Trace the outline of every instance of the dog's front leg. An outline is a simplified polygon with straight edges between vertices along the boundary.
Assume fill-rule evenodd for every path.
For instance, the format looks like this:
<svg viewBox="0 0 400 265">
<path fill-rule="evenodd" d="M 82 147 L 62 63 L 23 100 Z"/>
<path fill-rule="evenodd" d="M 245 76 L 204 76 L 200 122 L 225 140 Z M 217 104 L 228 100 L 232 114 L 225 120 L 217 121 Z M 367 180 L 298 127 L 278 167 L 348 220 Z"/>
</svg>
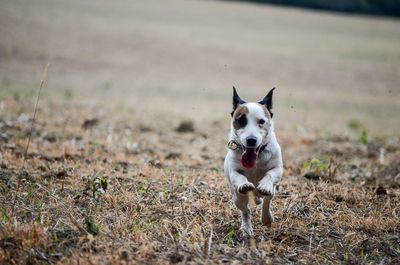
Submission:
<svg viewBox="0 0 400 265">
<path fill-rule="evenodd" d="M 260 181 L 257 187 L 257 189 L 258 193 L 265 196 L 269 195 L 273 196 L 275 192 L 275 188 L 276 184 L 280 181 L 283 171 L 282 167 L 277 167 L 268 171 Z"/>
<path fill-rule="evenodd" d="M 246 193 L 255 189 L 255 186 L 250 182 L 248 180 L 245 176 L 236 171 L 232 171 L 231 174 L 230 179 L 232 187 L 234 190 L 236 192 L 240 194 L 246 194 Z"/>
<path fill-rule="evenodd" d="M 264 195 L 265 196 L 263 202 L 262 216 L 261 220 L 263 225 L 270 225 L 274 220 L 273 214 L 270 205 L 271 207 L 271 201 L 275 192 L 275 187 L 276 185 L 279 181 L 282 175 L 283 170 L 281 167 L 277 167 L 268 171 L 257 187 L 257 190 L 260 195 Z"/>
<path fill-rule="evenodd" d="M 245 232 L 250 236 L 254 235 L 252 226 L 251 221 L 251 215 L 250 210 L 248 206 L 248 202 L 249 200 L 247 192 L 254 190 L 255 188 L 253 184 L 249 182 L 245 176 L 235 171 L 232 172 L 230 177 L 231 183 L 233 201 L 235 205 L 241 212 L 241 229 Z"/>
</svg>

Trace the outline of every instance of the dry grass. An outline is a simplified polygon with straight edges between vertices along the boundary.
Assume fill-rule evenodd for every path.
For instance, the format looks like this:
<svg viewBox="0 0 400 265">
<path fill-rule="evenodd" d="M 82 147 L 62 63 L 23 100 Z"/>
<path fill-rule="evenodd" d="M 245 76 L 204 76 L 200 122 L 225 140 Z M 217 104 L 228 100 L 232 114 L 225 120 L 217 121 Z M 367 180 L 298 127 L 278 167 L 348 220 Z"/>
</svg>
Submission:
<svg viewBox="0 0 400 265">
<path fill-rule="evenodd" d="M 0 2 L 0 197 L 0 264 L 164 264 L 169 263 L 208 264 L 344 264 L 400 264 L 400 259 L 400 148 L 398 128 L 400 68 L 399 21 L 387 19 L 341 16 L 273 7 L 214 1 L 149 0 L 145 1 L 16 0 Z M 273 205 L 277 221 L 270 227 L 260 226 L 260 209 L 253 207 L 255 238 L 248 238 L 239 232 L 239 212 L 232 205 L 228 187 L 222 171 L 228 125 L 232 83 L 237 85 L 243 97 L 250 100 L 261 98 L 271 85 L 278 86 L 274 105 L 279 139 L 284 154 L 285 173 Z M 28 153 L 24 156 L 32 111 L 31 100 L 43 66 L 49 62 L 52 66 L 49 73 L 49 85 L 43 94 Z M 324 130 L 344 131 L 345 135 L 325 134 Z M 372 132 L 387 133 L 378 138 Z M 350 120 L 352 129 L 345 127 Z M 312 160 L 313 166 L 304 166 Z"/>
<path fill-rule="evenodd" d="M 239 213 L 232 205 L 227 185 L 221 170 L 224 153 L 223 124 L 214 124 L 203 131 L 180 133 L 168 124 L 155 127 L 140 120 L 127 120 L 123 113 L 69 104 L 40 108 L 24 172 L 21 169 L 29 120 L 15 114 L 17 109 L 24 108 L 23 104 L 8 97 L 2 97 L 8 112 L 1 116 L 1 167 L 0 264 L 27 263 L 90 264 L 96 263 L 129 264 L 163 264 L 168 263 L 217 264 L 225 263 L 240 264 L 278 263 L 325 264 L 349 263 L 378 264 L 396 264 L 400 261 L 399 184 L 397 167 L 400 153 L 397 137 L 379 141 L 379 147 L 387 150 L 383 164 L 379 164 L 377 141 L 372 140 L 368 146 L 344 137 L 317 137 L 296 139 L 280 132 L 285 158 L 285 174 L 274 202 L 276 221 L 271 227 L 261 227 L 260 222 L 260 210 L 254 207 L 255 238 L 248 238 L 239 232 Z M 303 176 L 306 170 L 303 165 L 312 157 L 335 157 L 336 174 L 328 179 L 307 180 Z M 382 171 L 387 178 L 382 188 L 388 194 L 378 195 L 376 190 Z M 19 192 L 15 193 L 18 179 L 22 182 Z M 98 121 L 82 127 L 88 119 Z M 100 185 L 100 180 L 107 181 L 107 187 Z M 66 107 L 71 111 L 63 112 Z"/>
</svg>

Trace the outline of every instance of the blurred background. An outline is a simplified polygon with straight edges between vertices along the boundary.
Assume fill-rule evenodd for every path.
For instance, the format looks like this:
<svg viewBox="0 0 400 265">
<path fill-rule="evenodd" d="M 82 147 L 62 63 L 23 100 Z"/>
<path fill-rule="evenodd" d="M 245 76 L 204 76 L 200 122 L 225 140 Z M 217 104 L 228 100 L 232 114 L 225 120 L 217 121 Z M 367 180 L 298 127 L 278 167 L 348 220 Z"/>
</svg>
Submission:
<svg viewBox="0 0 400 265">
<path fill-rule="evenodd" d="M 48 82 L 42 98 L 54 100 L 72 100 L 81 104 L 104 106 L 129 112 L 152 122 L 191 119 L 199 126 L 220 122 L 228 122 L 230 117 L 232 85 L 236 86 L 242 98 L 252 101 L 261 99 L 272 87 L 276 87 L 274 104 L 277 130 L 345 132 L 351 124 L 360 123 L 373 133 L 398 133 L 400 126 L 400 21 L 393 16 L 399 15 L 399 1 L 334 1 L 337 5 L 322 5 L 333 1 L 250 1 L 153 0 L 141 1 L 117 0 L 113 1 L 47 0 L 0 0 L 0 86 L 3 91 L 26 91 L 35 95 L 44 65 L 50 63 Z M 332 10 L 351 12 L 360 11 L 363 15 L 297 8 L 292 5 L 321 9 L 326 7 Z M 285 3 L 293 6 L 261 4 L 253 2 Z"/>
</svg>

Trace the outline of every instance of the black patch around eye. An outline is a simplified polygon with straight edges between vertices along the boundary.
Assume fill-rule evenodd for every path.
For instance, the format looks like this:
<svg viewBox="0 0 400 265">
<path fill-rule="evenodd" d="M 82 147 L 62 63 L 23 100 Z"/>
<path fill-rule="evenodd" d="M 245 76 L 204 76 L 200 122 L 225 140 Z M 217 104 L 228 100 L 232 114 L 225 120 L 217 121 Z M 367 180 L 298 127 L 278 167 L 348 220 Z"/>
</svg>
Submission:
<svg viewBox="0 0 400 265">
<path fill-rule="evenodd" d="M 238 119 L 237 120 L 237 121 L 240 127 L 242 127 L 242 128 L 246 126 L 247 124 L 247 119 L 245 115 L 243 115 Z"/>
</svg>

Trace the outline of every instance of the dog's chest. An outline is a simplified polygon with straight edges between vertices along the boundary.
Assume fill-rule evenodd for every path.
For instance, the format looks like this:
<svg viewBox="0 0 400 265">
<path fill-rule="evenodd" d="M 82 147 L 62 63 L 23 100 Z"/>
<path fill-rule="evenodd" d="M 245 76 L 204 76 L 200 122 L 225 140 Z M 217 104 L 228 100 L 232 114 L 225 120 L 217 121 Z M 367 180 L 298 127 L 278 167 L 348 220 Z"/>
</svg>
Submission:
<svg viewBox="0 0 400 265">
<path fill-rule="evenodd" d="M 253 169 L 245 169 L 243 173 L 248 179 L 251 182 L 257 182 L 262 178 L 263 178 L 268 170 L 270 170 L 271 165 L 269 163 L 271 159 L 272 155 L 272 153 L 268 150 L 264 150 L 260 155 L 258 159 L 257 160 L 256 167 Z"/>
</svg>

